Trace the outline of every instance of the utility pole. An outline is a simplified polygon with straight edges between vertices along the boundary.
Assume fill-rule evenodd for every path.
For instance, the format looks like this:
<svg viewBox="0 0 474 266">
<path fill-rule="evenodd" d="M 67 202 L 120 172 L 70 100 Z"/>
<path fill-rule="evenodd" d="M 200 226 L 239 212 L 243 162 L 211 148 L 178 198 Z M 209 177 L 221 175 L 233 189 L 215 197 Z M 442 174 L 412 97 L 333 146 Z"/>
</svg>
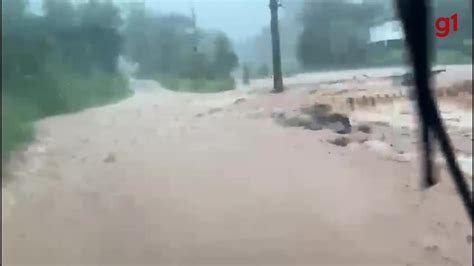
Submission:
<svg viewBox="0 0 474 266">
<path fill-rule="evenodd" d="M 192 37 L 193 53 L 191 57 L 192 59 L 191 63 L 192 65 L 192 70 L 191 77 L 192 85 L 191 85 L 193 89 L 197 89 L 197 79 L 199 78 L 198 73 L 199 73 L 198 64 L 198 48 L 197 27 L 197 22 L 196 15 L 193 3 L 193 1 L 191 0 L 190 2 L 191 8 L 192 30 Z"/>
<path fill-rule="evenodd" d="M 190 2 L 191 8 L 191 12 L 192 26 L 193 44 L 193 51 L 196 52 L 197 52 L 197 29 L 196 16 L 194 6 L 192 1 Z"/>
<path fill-rule="evenodd" d="M 283 92 L 283 85 L 281 65 L 280 41 L 278 25 L 278 9 L 281 5 L 278 0 L 271 0 L 269 5 L 271 12 L 271 26 L 272 48 L 273 70 L 273 76 L 274 88 L 273 92 L 278 93 Z"/>
</svg>

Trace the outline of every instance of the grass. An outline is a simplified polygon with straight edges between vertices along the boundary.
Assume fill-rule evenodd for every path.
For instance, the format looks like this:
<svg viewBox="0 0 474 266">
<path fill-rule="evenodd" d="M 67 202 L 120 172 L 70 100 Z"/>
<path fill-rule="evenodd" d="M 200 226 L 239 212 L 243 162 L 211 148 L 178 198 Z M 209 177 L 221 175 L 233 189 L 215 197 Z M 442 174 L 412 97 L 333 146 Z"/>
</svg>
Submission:
<svg viewBox="0 0 474 266">
<path fill-rule="evenodd" d="M 22 145 L 32 140 L 34 133 L 33 122 L 35 118 L 39 116 L 39 111 L 36 107 L 21 100 L 2 95 L 2 160 L 7 157 L 10 153 L 12 151 L 22 147 Z"/>
<path fill-rule="evenodd" d="M 88 107 L 97 106 L 113 102 L 124 98 L 133 94 L 128 88 L 128 82 L 123 76 L 116 74 L 110 74 L 98 72 L 91 73 L 88 77 L 81 76 L 72 72 L 64 71 L 56 73 L 61 73 L 51 77 L 42 76 L 40 77 L 27 77 L 21 78 L 2 84 L 2 160 L 6 159 L 12 151 L 21 148 L 30 141 L 31 141 L 34 135 L 34 121 L 48 116 L 79 111 Z"/>
<path fill-rule="evenodd" d="M 182 78 L 171 76 L 159 75 L 156 79 L 162 86 L 170 90 L 182 92 L 210 93 L 214 93 L 231 90 L 235 89 L 235 82 L 232 78 L 226 79 L 219 79 L 215 80 L 207 79 L 201 79 L 203 78 L 193 80 L 188 78 Z"/>
</svg>

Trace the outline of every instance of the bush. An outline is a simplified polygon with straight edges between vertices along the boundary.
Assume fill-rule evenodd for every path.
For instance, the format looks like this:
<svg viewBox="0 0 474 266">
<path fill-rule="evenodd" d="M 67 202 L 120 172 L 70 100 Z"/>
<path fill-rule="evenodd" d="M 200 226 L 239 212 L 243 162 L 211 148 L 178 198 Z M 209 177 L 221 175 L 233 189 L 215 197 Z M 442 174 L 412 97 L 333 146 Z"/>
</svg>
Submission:
<svg viewBox="0 0 474 266">
<path fill-rule="evenodd" d="M 235 82 L 232 78 L 224 79 L 207 79 L 201 78 L 193 80 L 188 78 L 183 78 L 175 77 L 167 75 L 159 75 L 156 79 L 164 88 L 175 91 L 186 92 L 209 93 L 213 93 L 231 90 L 235 89 Z"/>
<path fill-rule="evenodd" d="M 64 105 L 64 109 L 60 112 L 73 112 L 78 111 L 87 107 L 100 105 L 110 103 L 131 95 L 132 93 L 128 88 L 128 82 L 125 77 L 119 74 L 96 71 L 91 74 L 86 78 L 80 76 L 72 72 L 61 75 L 58 75 L 55 81 L 58 85 L 58 93 L 61 97 L 62 104 Z"/>
<path fill-rule="evenodd" d="M 95 72 L 86 78 L 86 77 L 67 71 L 56 70 L 54 78 L 42 76 L 32 77 L 23 77 L 2 85 L 2 160 L 6 158 L 12 150 L 19 148 L 31 139 L 34 134 L 33 122 L 38 119 L 48 116 L 62 113 L 75 112 L 88 107 L 101 105 L 115 101 L 133 94 L 128 88 L 127 80 L 122 76 L 118 74 L 109 74 L 102 72 Z"/>
</svg>

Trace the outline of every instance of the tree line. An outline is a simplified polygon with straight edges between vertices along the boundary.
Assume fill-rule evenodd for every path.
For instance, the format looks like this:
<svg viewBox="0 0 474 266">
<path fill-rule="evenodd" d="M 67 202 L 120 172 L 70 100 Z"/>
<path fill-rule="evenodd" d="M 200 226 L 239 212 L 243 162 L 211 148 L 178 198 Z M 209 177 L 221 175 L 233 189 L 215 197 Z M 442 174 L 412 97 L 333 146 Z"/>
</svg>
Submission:
<svg viewBox="0 0 474 266">
<path fill-rule="evenodd" d="M 77 111 L 90 106 L 99 105 L 118 100 L 132 94 L 127 79 L 118 68 L 118 60 L 122 56 L 131 61 L 138 63 L 137 77 L 157 80 L 170 89 L 202 91 L 221 91 L 235 88 L 231 72 L 238 66 L 238 61 L 229 38 L 222 32 L 210 32 L 194 26 L 192 18 L 184 15 L 151 13 L 141 7 L 124 10 L 116 6 L 112 1 L 92 0 L 76 3 L 70 0 L 43 0 L 43 14 L 32 13 L 28 5 L 28 0 L 2 0 L 2 66 L 3 70 L 2 87 L 2 158 L 33 137 L 33 122 L 43 117 L 63 113 Z"/>
<path fill-rule="evenodd" d="M 137 77 L 158 80 L 169 89 L 180 90 L 207 91 L 216 91 L 234 89 L 234 83 L 231 73 L 238 65 L 238 58 L 228 37 L 223 32 L 212 32 L 196 27 L 192 17 L 178 14 L 162 14 L 155 12 L 150 12 L 142 6 L 138 6 L 130 10 L 124 30 L 125 43 L 124 56 L 131 61 L 138 63 L 139 67 Z"/>
<path fill-rule="evenodd" d="M 76 111 L 89 106 L 106 103 L 129 95 L 127 80 L 117 70 L 116 62 L 119 55 L 123 38 L 119 33 L 119 27 L 122 22 L 117 8 L 109 2 L 93 1 L 74 6 L 71 1 L 55 0 L 43 0 L 44 14 L 38 15 L 29 11 L 27 0 L 2 0 L 2 25 L 2 66 L 3 70 L 2 85 L 2 158 L 19 145 L 32 138 L 33 134 L 32 122 L 43 117 L 56 114 Z"/>
<path fill-rule="evenodd" d="M 288 75 L 304 71 L 398 65 L 405 65 L 407 61 L 403 40 L 377 43 L 370 43 L 370 30 L 372 26 L 381 25 L 384 21 L 397 20 L 397 15 L 391 0 L 367 0 L 359 3 L 342 0 L 314 0 L 310 1 L 300 0 L 291 1 L 290 7 L 288 1 L 282 3 L 285 14 L 280 20 L 282 63 L 283 73 Z M 433 0 L 432 26 L 432 35 L 435 46 L 434 57 L 435 63 L 444 64 L 459 64 L 472 62 L 472 11 L 470 1 Z M 262 32 L 239 46 L 239 53 L 245 62 L 246 72 L 250 73 L 250 77 L 268 77 L 271 73 L 267 71 L 260 71 L 266 67 L 271 67 L 270 31 L 267 26 Z M 448 17 L 458 13 L 458 31 L 452 32 L 445 38 L 435 38 L 435 20 L 439 17 Z"/>
<path fill-rule="evenodd" d="M 297 58 L 304 69 L 345 68 L 380 65 L 405 64 L 404 46 L 402 40 L 390 43 L 386 48 L 383 44 L 369 44 L 370 37 L 369 32 L 370 27 L 385 21 L 396 19 L 396 14 L 391 1 L 366 1 L 362 3 L 353 3 L 341 0 L 334 0 L 330 1 L 305 1 L 301 19 L 303 30 L 299 38 L 297 46 Z M 434 56 L 435 61 L 439 63 L 472 63 L 472 40 L 472 24 L 472 15 L 469 1 L 434 0 L 433 5 L 433 22 L 431 26 L 433 30 L 433 37 L 435 51 Z M 460 19 L 458 32 L 452 33 L 449 37 L 442 39 L 434 37 L 434 23 L 436 18 L 441 16 L 448 17 L 456 12 Z"/>
</svg>

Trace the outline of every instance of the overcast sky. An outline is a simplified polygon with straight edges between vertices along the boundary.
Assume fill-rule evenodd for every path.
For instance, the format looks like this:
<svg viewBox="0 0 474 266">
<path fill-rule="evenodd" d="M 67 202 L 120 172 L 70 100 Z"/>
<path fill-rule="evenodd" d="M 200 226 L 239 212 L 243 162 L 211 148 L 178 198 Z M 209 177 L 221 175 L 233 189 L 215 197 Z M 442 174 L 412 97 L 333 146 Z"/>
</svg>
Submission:
<svg viewBox="0 0 474 266">
<path fill-rule="evenodd" d="M 197 22 L 200 27 L 221 30 L 225 32 L 234 40 L 242 39 L 258 33 L 264 25 L 269 24 L 270 18 L 270 11 L 268 7 L 268 0 L 196 0 L 192 1 L 188 0 L 146 0 L 146 4 L 153 8 L 166 12 L 177 12 L 190 14 L 191 1 L 194 4 L 197 17 Z"/>
<path fill-rule="evenodd" d="M 160 11 L 165 13 L 174 12 L 190 15 L 191 5 L 194 5 L 197 18 L 198 26 L 203 28 L 221 30 L 225 32 L 234 40 L 242 40 L 260 32 L 262 27 L 269 24 L 270 16 L 270 12 L 268 6 L 268 0 L 145 0 L 147 8 Z M 41 9 L 41 0 L 30 0 L 31 7 L 35 10 Z M 117 2 L 133 2 L 133 0 L 114 0 Z"/>
</svg>

